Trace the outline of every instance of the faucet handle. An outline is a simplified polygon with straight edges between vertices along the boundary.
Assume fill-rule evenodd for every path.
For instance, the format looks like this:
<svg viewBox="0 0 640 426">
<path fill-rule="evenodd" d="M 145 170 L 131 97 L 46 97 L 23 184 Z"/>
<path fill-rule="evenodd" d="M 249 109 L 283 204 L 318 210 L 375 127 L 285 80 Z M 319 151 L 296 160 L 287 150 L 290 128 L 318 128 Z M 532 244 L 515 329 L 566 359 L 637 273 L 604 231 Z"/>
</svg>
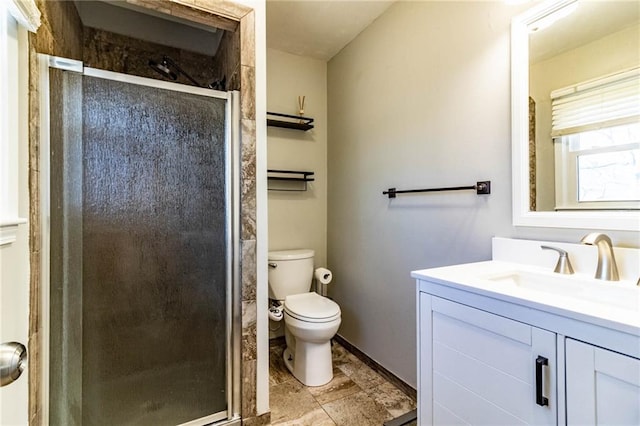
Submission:
<svg viewBox="0 0 640 426">
<path fill-rule="evenodd" d="M 564 274 L 573 274 L 574 271 L 569 260 L 568 253 L 564 250 L 556 247 L 541 245 L 542 250 L 543 249 L 556 251 L 559 255 L 557 263 L 555 267 L 554 272 Z"/>
</svg>

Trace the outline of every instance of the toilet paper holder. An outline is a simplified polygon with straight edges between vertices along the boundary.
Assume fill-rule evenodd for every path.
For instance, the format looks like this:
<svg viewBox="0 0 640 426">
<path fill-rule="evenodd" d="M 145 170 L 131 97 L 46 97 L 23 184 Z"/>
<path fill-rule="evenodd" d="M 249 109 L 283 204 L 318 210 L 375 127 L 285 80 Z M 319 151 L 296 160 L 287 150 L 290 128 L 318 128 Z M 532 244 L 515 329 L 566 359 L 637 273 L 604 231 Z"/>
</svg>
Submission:
<svg viewBox="0 0 640 426">
<path fill-rule="evenodd" d="M 314 274 L 315 279 L 319 282 L 323 284 L 328 284 L 331 282 L 332 278 L 332 273 L 331 271 L 327 269 L 322 267 L 319 267 L 315 269 Z"/>
<path fill-rule="evenodd" d="M 327 286 L 332 280 L 332 272 L 325 268 L 320 267 L 315 269 L 314 275 L 316 282 L 316 293 L 317 293 L 323 296 L 327 295 Z"/>
</svg>

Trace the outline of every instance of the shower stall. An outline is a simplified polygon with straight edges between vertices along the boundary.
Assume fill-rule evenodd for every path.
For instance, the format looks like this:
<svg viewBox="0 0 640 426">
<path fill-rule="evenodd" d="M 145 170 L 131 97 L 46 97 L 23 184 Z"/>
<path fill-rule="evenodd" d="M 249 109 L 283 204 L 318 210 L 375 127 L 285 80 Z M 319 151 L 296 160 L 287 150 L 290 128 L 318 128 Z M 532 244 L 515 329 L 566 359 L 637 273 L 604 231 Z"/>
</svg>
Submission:
<svg viewBox="0 0 640 426">
<path fill-rule="evenodd" d="M 41 55 L 39 60 L 41 120 L 41 204 L 43 231 L 43 341 L 45 421 L 53 425 L 166 425 L 239 424 L 240 398 L 240 374 L 239 167 L 239 109 L 237 92 L 222 92 L 83 67 L 81 62 Z"/>
</svg>

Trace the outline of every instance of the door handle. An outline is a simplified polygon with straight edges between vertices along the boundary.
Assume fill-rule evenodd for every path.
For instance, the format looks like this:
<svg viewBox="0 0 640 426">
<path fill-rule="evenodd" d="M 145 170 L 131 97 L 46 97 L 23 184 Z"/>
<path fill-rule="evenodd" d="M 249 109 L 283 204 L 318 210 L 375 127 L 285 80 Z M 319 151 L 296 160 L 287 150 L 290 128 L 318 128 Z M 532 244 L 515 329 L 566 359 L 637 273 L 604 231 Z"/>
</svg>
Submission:
<svg viewBox="0 0 640 426">
<path fill-rule="evenodd" d="M 25 346 L 17 342 L 9 342 L 0 344 L 0 387 L 2 387 L 10 384 L 19 378 L 27 364 L 27 350 Z"/>
<path fill-rule="evenodd" d="M 548 398 L 543 396 L 543 366 L 548 366 L 548 359 L 539 355 L 536 360 L 536 404 L 543 406 L 548 406 Z"/>
</svg>

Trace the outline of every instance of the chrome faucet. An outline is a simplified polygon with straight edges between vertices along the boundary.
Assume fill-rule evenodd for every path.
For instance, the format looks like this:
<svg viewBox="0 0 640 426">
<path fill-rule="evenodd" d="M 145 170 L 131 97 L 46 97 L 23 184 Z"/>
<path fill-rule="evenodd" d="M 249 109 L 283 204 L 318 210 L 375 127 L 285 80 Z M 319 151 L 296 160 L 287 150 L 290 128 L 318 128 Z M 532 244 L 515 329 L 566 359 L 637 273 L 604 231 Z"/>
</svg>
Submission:
<svg viewBox="0 0 640 426">
<path fill-rule="evenodd" d="M 586 235 L 582 238 L 581 243 L 596 246 L 598 251 L 598 256 L 597 267 L 595 277 L 597 279 L 613 281 L 619 281 L 619 276 L 615 259 L 611 240 L 607 235 L 599 233 L 591 233 Z"/>
<path fill-rule="evenodd" d="M 554 270 L 555 273 L 566 274 L 571 274 L 575 273 L 569 260 L 568 254 L 565 250 L 555 247 L 544 245 L 540 245 L 541 249 L 549 250 L 553 250 L 557 252 L 559 256 L 558 255 L 558 260 Z"/>
</svg>

